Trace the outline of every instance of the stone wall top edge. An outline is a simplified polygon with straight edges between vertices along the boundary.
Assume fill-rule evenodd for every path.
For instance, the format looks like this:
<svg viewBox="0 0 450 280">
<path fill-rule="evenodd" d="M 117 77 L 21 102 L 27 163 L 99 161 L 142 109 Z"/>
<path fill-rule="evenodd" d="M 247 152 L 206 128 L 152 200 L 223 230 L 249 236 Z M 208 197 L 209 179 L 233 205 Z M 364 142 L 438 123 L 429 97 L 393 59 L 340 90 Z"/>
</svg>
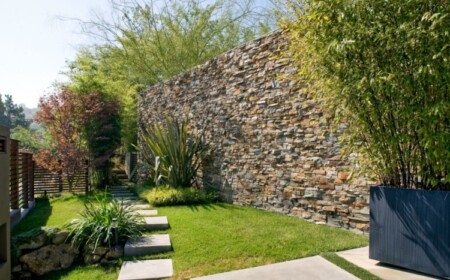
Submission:
<svg viewBox="0 0 450 280">
<path fill-rule="evenodd" d="M 163 80 L 156 84 L 147 87 L 138 93 L 138 97 L 142 97 L 150 92 L 153 88 L 161 87 L 165 84 L 171 81 L 176 80 L 182 77 L 195 71 L 205 65 L 206 65 L 223 56 L 225 56 L 237 50 L 245 47 L 254 43 L 259 40 L 286 32 L 283 28 L 278 28 L 271 31 L 259 37 L 243 43 L 214 57 L 185 71 L 182 72 L 167 79 Z"/>
</svg>

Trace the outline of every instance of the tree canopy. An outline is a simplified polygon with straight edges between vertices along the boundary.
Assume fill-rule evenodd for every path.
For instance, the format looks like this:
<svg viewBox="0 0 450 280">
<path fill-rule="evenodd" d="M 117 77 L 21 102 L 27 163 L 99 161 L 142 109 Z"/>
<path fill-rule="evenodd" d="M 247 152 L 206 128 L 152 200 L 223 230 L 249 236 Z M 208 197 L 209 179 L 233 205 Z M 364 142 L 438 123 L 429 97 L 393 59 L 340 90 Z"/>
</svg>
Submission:
<svg viewBox="0 0 450 280">
<path fill-rule="evenodd" d="M 431 0 L 427 2 L 412 0 L 367 1 L 318 0 L 304 0 L 290 3 L 293 20 L 288 20 L 286 26 L 290 31 L 290 53 L 299 69 L 297 79 L 311 85 L 311 91 L 338 122 L 349 123 L 342 137 L 344 146 L 348 152 L 358 155 L 359 165 L 377 174 L 381 182 L 386 185 L 406 187 L 446 189 L 450 188 L 450 45 L 450 6 L 447 1 Z"/>
<path fill-rule="evenodd" d="M 14 103 L 11 95 L 5 95 L 5 99 L 4 102 L 1 93 L 0 95 L 0 124 L 12 128 L 14 128 L 18 126 L 27 127 L 31 124 L 30 120 L 27 120 L 22 107 Z"/>
</svg>

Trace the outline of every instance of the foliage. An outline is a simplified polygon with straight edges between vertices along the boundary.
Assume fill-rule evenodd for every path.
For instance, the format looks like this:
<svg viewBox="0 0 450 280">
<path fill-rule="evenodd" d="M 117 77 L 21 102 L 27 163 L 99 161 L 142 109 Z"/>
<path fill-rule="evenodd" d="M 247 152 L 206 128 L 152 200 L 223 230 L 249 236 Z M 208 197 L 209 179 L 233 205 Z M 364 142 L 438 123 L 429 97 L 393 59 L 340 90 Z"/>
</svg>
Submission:
<svg viewBox="0 0 450 280">
<path fill-rule="evenodd" d="M 76 92 L 89 93 L 87 92 L 95 91 L 104 93 L 106 99 L 114 99 L 118 101 L 119 124 L 121 132 L 121 143 L 127 152 L 134 149 L 132 145 L 136 144 L 137 134 L 137 118 L 136 99 L 137 91 L 143 88 L 142 86 L 128 81 L 127 71 L 121 60 L 117 58 L 104 48 L 99 47 L 92 50 L 83 49 L 77 54 L 77 58 L 73 61 L 69 63 L 69 71 L 65 74 L 70 78 L 70 82 L 67 86 Z"/>
<path fill-rule="evenodd" d="M 208 189 L 182 188 L 175 188 L 165 185 L 164 186 L 150 187 L 138 186 L 136 190 L 138 191 L 139 196 L 145 199 L 153 206 L 183 205 L 189 205 L 202 204 L 216 202 L 220 201 L 220 195 L 217 190 L 213 189 Z"/>
<path fill-rule="evenodd" d="M 297 2 L 290 1 L 291 21 L 285 20 L 285 27 L 290 30 L 290 52 L 299 71 L 297 78 L 300 82 L 312 85 L 310 89 L 324 105 L 330 115 L 339 123 L 348 123 L 348 128 L 341 137 L 348 153 L 359 154 L 359 165 L 376 173 L 383 184 L 409 188 L 450 189 L 450 98 L 449 94 L 450 74 L 450 50 L 449 46 L 450 6 L 446 1 L 433 0 L 425 2 L 413 0 L 373 1 L 304 0 Z"/>
<path fill-rule="evenodd" d="M 120 133 L 119 104 L 118 99 L 105 100 L 105 96 L 101 95 L 99 102 L 101 104 L 99 109 L 94 118 L 88 120 L 85 125 L 85 136 L 88 150 L 90 155 L 92 166 L 92 173 L 96 173 L 99 178 L 102 178 L 101 182 L 107 184 L 111 183 L 111 175 L 110 173 L 112 165 L 111 159 L 114 154 L 116 149 L 120 146 Z"/>
<path fill-rule="evenodd" d="M 0 124 L 8 127 L 13 128 L 20 126 L 27 128 L 30 124 L 30 121 L 26 119 L 24 112 L 22 107 L 14 103 L 11 95 L 5 95 L 5 101 L 3 102 L 2 96 L 0 93 Z"/>
<path fill-rule="evenodd" d="M 112 151 L 116 146 L 117 141 L 113 140 L 117 137 L 116 127 L 109 121 L 115 118 L 115 112 L 116 104 L 114 100 L 104 100 L 103 96 L 100 92 L 80 93 L 76 93 L 67 88 L 62 88 L 59 92 L 41 99 L 39 106 L 40 111 L 35 116 L 36 121 L 45 127 L 51 136 L 52 140 L 50 149 L 44 148 L 39 151 L 36 157 L 37 164 L 55 172 L 61 170 L 67 177 L 69 184 L 69 191 L 71 191 L 75 182 L 76 174 L 82 171 L 85 165 L 85 160 L 94 155 L 97 159 L 94 163 L 98 166 L 108 161 Z"/>
<path fill-rule="evenodd" d="M 51 140 L 50 136 L 46 130 L 41 129 L 37 130 L 30 128 L 25 128 L 19 125 L 11 130 L 11 138 L 20 141 L 20 148 L 27 150 L 35 154 L 41 149 L 51 150 Z"/>
<path fill-rule="evenodd" d="M 86 22 L 82 25 L 85 32 L 104 42 L 102 48 L 107 49 L 107 53 L 123 63 L 124 70 L 129 72 L 129 80 L 145 85 L 154 84 L 195 66 L 243 42 L 253 38 L 260 28 L 262 32 L 267 32 L 269 27 L 264 24 L 261 8 L 249 0 L 239 1 L 231 1 L 217 0 L 206 3 L 201 0 L 180 1 L 176 0 L 151 0 L 139 2 L 112 1 L 112 14 L 106 18 L 96 18 L 90 22 Z"/>
<path fill-rule="evenodd" d="M 273 21 L 269 14 L 251 0 L 245 0 L 240 2 L 219 0 L 205 2 L 201 0 L 180 1 L 172 0 L 122 1 L 111 1 L 111 14 L 105 17 L 97 17 L 88 22 L 83 22 L 82 26 L 85 33 L 94 37 L 99 44 L 81 50 L 74 61 L 69 62 L 66 74 L 71 81 L 67 84 L 73 91 L 80 92 L 100 91 L 120 100 L 120 122 L 124 151 L 132 151 L 137 143 L 137 92 L 147 87 L 200 64 L 241 43 L 269 30 Z"/>
<path fill-rule="evenodd" d="M 188 132 L 188 118 L 181 121 L 170 117 L 166 117 L 165 126 L 155 123 L 152 129 L 145 129 L 141 136 L 141 144 L 137 149 L 140 153 L 144 161 L 152 167 L 150 171 L 155 171 L 156 158 L 159 157 L 160 161 L 160 172 L 164 181 L 173 187 L 189 188 L 193 186 L 199 169 L 208 151 L 208 146 L 204 143 L 202 134 L 194 135 Z M 159 177 L 159 172 L 150 176 L 154 178 Z"/>
<path fill-rule="evenodd" d="M 83 246 L 94 251 L 99 246 L 106 246 L 110 248 L 114 245 L 114 234 L 112 226 L 113 219 L 117 217 L 117 229 L 119 242 L 123 242 L 125 239 L 140 235 L 140 232 L 138 227 L 139 219 L 134 213 L 133 209 L 128 205 L 124 205 L 116 200 L 109 201 L 105 196 L 97 196 L 95 203 L 89 202 L 85 204 L 85 208 L 83 212 L 79 214 L 80 218 L 75 219 L 64 226 L 69 230 L 69 235 L 72 239 L 72 244 L 78 247 Z"/>
</svg>

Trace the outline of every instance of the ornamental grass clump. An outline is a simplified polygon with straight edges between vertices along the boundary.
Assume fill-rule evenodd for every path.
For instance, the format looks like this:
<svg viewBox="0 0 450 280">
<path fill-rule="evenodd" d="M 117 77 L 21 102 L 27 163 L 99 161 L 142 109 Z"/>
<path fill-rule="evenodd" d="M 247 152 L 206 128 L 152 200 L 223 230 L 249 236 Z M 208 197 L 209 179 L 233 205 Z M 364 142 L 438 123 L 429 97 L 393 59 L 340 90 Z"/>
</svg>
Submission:
<svg viewBox="0 0 450 280">
<path fill-rule="evenodd" d="M 109 202 L 106 196 L 97 196 L 94 203 L 86 203 L 84 211 L 80 214 L 80 218 L 75 219 L 65 225 L 69 232 L 69 237 L 72 241 L 72 244 L 78 248 L 83 247 L 94 251 L 97 247 L 102 246 L 110 248 L 115 245 L 120 244 L 114 244 L 115 240 L 113 225 L 113 219 L 117 218 L 117 231 L 119 243 L 123 243 L 129 238 L 141 235 L 139 228 L 140 219 L 129 205 L 124 205 L 120 202 L 114 199 Z"/>
<path fill-rule="evenodd" d="M 197 173 L 208 151 L 208 147 L 203 140 L 203 134 L 196 135 L 188 131 L 188 118 L 184 118 L 182 121 L 166 116 L 165 125 L 156 124 L 150 129 L 146 129 L 140 136 L 141 141 L 140 145 L 137 149 L 146 163 L 150 166 L 151 178 L 154 178 L 154 184 L 156 185 L 165 183 L 173 187 L 188 188 L 192 187 L 195 183 Z"/>
<path fill-rule="evenodd" d="M 289 54 L 299 70 L 296 79 L 302 84 L 306 84 L 329 115 L 335 119 L 337 124 L 348 123 L 347 127 L 340 136 L 347 155 L 358 155 L 358 162 L 361 167 L 376 174 L 383 185 L 407 188 L 419 188 L 441 190 L 450 190 L 450 8 L 448 1 L 434 0 L 427 1 L 405 0 L 375 1 L 300 0 L 288 1 L 290 16 L 284 23 L 290 38 Z"/>
</svg>

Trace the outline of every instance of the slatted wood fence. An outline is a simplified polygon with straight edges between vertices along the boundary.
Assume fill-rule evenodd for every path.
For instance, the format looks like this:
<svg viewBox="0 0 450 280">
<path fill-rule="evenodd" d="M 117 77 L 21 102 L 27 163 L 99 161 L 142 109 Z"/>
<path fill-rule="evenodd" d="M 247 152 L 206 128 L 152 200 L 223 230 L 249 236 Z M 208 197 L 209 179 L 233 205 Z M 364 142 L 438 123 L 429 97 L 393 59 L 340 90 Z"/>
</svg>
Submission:
<svg viewBox="0 0 450 280">
<path fill-rule="evenodd" d="M 69 191 L 69 184 L 66 176 L 61 172 L 52 172 L 44 168 L 37 166 L 33 160 L 33 154 L 21 151 L 19 148 L 19 141 L 11 139 L 10 142 L 10 209 L 29 208 L 29 202 L 34 200 L 35 194 L 41 195 L 61 193 Z M 85 169 L 74 176 L 72 191 L 78 193 L 86 193 L 90 191 L 89 176 L 89 162 L 85 161 Z"/>
</svg>

